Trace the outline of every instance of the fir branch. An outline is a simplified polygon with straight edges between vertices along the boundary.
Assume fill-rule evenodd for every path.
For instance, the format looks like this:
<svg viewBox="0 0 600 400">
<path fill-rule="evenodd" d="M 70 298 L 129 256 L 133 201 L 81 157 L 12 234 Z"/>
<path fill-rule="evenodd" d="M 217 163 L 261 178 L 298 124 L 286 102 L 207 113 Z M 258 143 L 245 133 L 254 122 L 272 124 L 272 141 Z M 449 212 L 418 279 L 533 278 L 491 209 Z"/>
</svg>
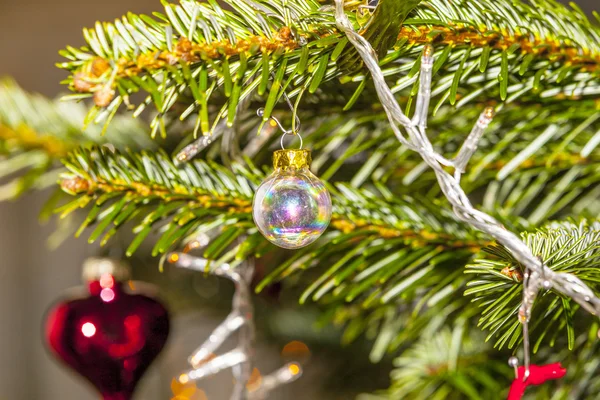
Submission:
<svg viewBox="0 0 600 400">
<path fill-rule="evenodd" d="M 452 45 L 470 44 L 479 48 L 489 48 L 502 51 L 510 49 L 510 53 L 517 51 L 527 58 L 535 57 L 535 61 L 546 60 L 568 65 L 596 75 L 600 74 L 600 30 L 590 22 L 585 14 L 575 7 L 571 10 L 560 4 L 546 0 L 532 1 L 532 7 L 523 2 L 507 3 L 482 1 L 472 7 L 451 6 L 441 0 L 430 0 L 431 7 L 419 7 L 413 20 L 406 21 L 399 35 L 399 40 L 405 39 L 411 44 L 419 44 L 430 43 Z M 495 24 L 493 28 L 472 23 L 478 16 Z M 424 20 L 437 21 L 424 25 L 419 24 Z"/>
<path fill-rule="evenodd" d="M 423 335 L 420 340 L 394 360 L 394 369 L 390 376 L 392 381 L 391 388 L 380 394 L 358 396 L 360 400 L 378 400 L 402 398 L 461 399 L 485 399 L 498 398 L 510 381 L 511 370 L 504 364 L 488 358 L 488 348 L 477 335 L 468 336 L 465 332 L 465 327 L 460 325 L 451 330 L 447 329 Z"/>
<path fill-rule="evenodd" d="M 178 168 L 164 152 L 114 153 L 105 148 L 74 150 L 64 162 L 70 172 L 63 175 L 60 183 L 63 190 L 78 198 L 58 209 L 64 216 L 79 208 L 90 206 L 91 211 L 77 233 L 91 225 L 97 226 L 89 241 L 97 240 L 104 233 L 103 244 L 121 227 L 141 214 L 147 217 L 133 229 L 136 235 L 127 253 L 131 254 L 155 228 L 162 233 L 153 250 L 156 255 L 177 247 L 185 239 L 219 226 L 223 226 L 223 234 L 232 234 L 230 228 L 235 228 L 238 236 L 245 232 L 252 237 L 243 245 L 244 253 L 240 257 L 264 250 L 265 243 L 257 237 L 251 214 L 251 200 L 255 189 L 264 177 L 261 172 L 236 164 L 231 171 L 213 162 L 195 161 Z M 334 200 L 333 234 L 342 248 L 350 244 L 340 239 L 345 235 L 347 240 L 372 240 L 382 236 L 417 247 L 422 245 L 475 252 L 486 243 L 462 231 L 447 211 L 437 211 L 437 215 L 422 205 L 426 201 L 407 198 L 399 202 L 388 202 L 364 190 L 353 189 L 343 184 L 331 188 Z M 227 246 L 222 246 L 218 252 L 205 256 L 212 259 L 222 255 Z M 162 219 L 168 222 L 158 227 Z M 330 251 L 338 248 L 327 246 Z"/>
<path fill-rule="evenodd" d="M 521 325 L 517 318 L 521 297 L 524 269 L 504 247 L 495 245 L 485 249 L 488 257 L 476 260 L 467 267 L 466 273 L 475 275 L 469 283 L 465 294 L 472 297 L 481 309 L 480 327 L 489 331 L 488 339 L 496 337 L 496 346 L 513 348 L 521 343 Z M 551 270 L 571 273 L 595 289 L 599 288 L 600 270 L 597 266 L 600 259 L 600 222 L 589 223 L 584 220 L 579 223 L 551 223 L 535 232 L 521 234 L 526 244 Z M 572 300 L 551 290 L 542 294 L 536 303 L 534 311 L 539 315 L 533 327 L 534 353 L 542 343 L 547 342 L 551 345 L 556 341 L 558 335 L 567 335 L 569 349 L 573 349 L 576 327 L 574 314 L 579 308 Z M 582 321 L 580 325 L 588 325 Z"/>
<path fill-rule="evenodd" d="M 91 50 L 68 48 L 61 53 L 72 61 L 60 65 L 74 73 L 68 81 L 74 89 L 89 96 L 93 94 L 96 106 L 91 112 L 98 113 L 98 107 L 117 108 L 123 101 L 128 103 L 128 95 L 141 89 L 149 93 L 148 99 L 137 108 L 136 113 L 140 113 L 146 105 L 153 102 L 161 114 L 153 121 L 153 136 L 160 130 L 164 136 L 163 114 L 167 112 L 187 88 L 193 96 L 192 106 L 181 115 L 182 120 L 194 111 L 198 114 L 196 131 L 209 132 L 208 109 L 210 99 L 218 86 L 230 100 L 220 111 L 215 126 L 220 118 L 228 114 L 229 123 L 232 123 L 237 104 L 257 89 L 260 94 L 264 94 L 273 71 L 281 70 L 280 76 L 284 75 L 286 62 L 293 59 L 304 78 L 311 77 L 306 70 L 308 61 L 313 66 L 312 56 L 320 53 L 332 32 L 315 12 L 319 4 L 313 0 L 287 1 L 227 2 L 233 11 L 224 10 L 215 2 L 204 3 L 188 0 L 183 0 L 179 6 L 165 3 L 165 15 L 158 14 L 159 21 L 146 16 L 129 15 L 113 23 L 97 24 L 95 29 L 85 30 L 85 36 Z M 278 92 L 282 85 L 274 85 L 271 91 L 272 105 L 282 95 Z M 299 43 L 312 42 L 313 55 L 299 49 Z M 317 86 L 324 74 L 320 73 L 309 79 L 309 84 Z M 266 106 L 265 121 L 269 118 L 272 109 Z"/>
<path fill-rule="evenodd" d="M 59 174 L 58 161 L 67 155 L 69 151 L 80 145 L 88 143 L 109 143 L 120 148 L 128 145 L 133 147 L 153 145 L 147 140 L 143 127 L 138 123 L 128 118 L 119 118 L 119 123 L 109 129 L 105 137 L 96 127 L 83 133 L 81 129 L 86 111 L 81 105 L 63 103 L 25 92 L 12 80 L 5 78 L 0 81 L 0 178 L 5 180 L 0 189 L 0 200 L 10 199 L 16 197 L 33 188 L 41 189 L 54 185 Z"/>
<path fill-rule="evenodd" d="M 181 5 L 165 4 L 165 14 L 157 14 L 157 18 L 130 14 L 114 23 L 101 23 L 84 32 L 88 47 L 80 49 L 69 47 L 61 53 L 70 60 L 59 65 L 72 73 L 67 81 L 80 97 L 94 96 L 96 106 L 89 111 L 93 117 L 109 118 L 123 102 L 129 104 L 129 95 L 141 90 L 149 95 L 136 109 L 136 116 L 149 104 L 154 103 L 159 113 L 152 122 L 152 134 L 165 133 L 164 118 L 172 111 L 181 119 L 195 118 L 195 132 L 210 133 L 222 117 L 232 125 L 239 102 L 257 93 L 267 100 L 265 122 L 284 91 L 300 99 L 305 92 L 340 90 L 337 79 L 347 82 L 365 80 L 364 73 L 353 68 L 361 62 L 335 28 L 332 12 L 312 0 L 277 1 L 228 1 L 231 11 L 222 9 L 214 2 L 205 3 L 189 0 L 182 0 Z M 542 101 L 563 103 L 568 99 L 579 99 L 599 94 L 600 30 L 575 9 L 571 10 L 550 1 L 536 1 L 532 6 L 522 2 L 463 0 L 449 4 L 444 0 L 422 1 L 409 15 L 403 26 L 396 45 L 380 60 L 386 76 L 395 82 L 392 89 L 409 95 L 408 109 L 417 88 L 419 55 L 425 42 L 432 42 L 436 47 L 436 109 L 448 102 L 459 107 L 469 103 L 476 97 L 513 102 L 518 100 L 528 108 Z M 373 92 L 369 85 L 357 86 L 355 96 L 339 97 L 331 105 L 339 111 L 362 97 L 372 98 Z M 369 36 L 369 27 L 385 26 L 390 13 L 375 12 L 364 34 Z M 361 23 L 360 12 L 350 8 L 348 12 L 357 26 Z M 382 1 L 381 7 L 391 4 L 400 8 L 410 3 Z M 589 112 L 595 108 L 592 102 L 583 105 Z M 182 107 L 172 108 L 178 102 Z"/>
<path fill-rule="evenodd" d="M 19 148 L 25 151 L 39 150 L 47 154 L 52 159 L 59 159 L 67 155 L 70 149 L 70 145 L 62 141 L 54 136 L 49 134 L 36 132 L 30 127 L 26 125 L 22 125 L 15 127 L 2 124 L 0 127 L 0 139 L 6 145 L 10 144 L 12 148 Z"/>
</svg>

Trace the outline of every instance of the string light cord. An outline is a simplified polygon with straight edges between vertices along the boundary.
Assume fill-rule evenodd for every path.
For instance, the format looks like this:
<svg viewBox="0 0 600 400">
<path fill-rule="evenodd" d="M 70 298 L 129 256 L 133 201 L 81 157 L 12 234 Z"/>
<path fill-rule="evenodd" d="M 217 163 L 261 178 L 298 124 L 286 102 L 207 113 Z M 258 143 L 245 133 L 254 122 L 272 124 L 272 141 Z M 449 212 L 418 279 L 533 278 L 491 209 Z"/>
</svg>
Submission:
<svg viewBox="0 0 600 400">
<path fill-rule="evenodd" d="M 509 231 L 493 217 L 473 207 L 460 184 L 460 179 L 470 159 L 476 150 L 479 141 L 494 115 L 494 109 L 488 108 L 484 111 L 454 159 L 449 160 L 436 152 L 426 134 L 428 110 L 431 93 L 432 73 L 434 57 L 432 46 L 426 46 L 422 55 L 420 82 L 415 114 L 412 120 L 405 115 L 385 80 L 376 53 L 368 41 L 356 32 L 345 12 L 343 0 L 335 0 L 335 14 L 337 25 L 346 35 L 361 57 L 372 76 L 378 96 L 385 110 L 393 130 L 400 143 L 420 154 L 422 158 L 434 171 L 442 191 L 452 206 L 455 213 L 460 220 L 487 234 L 506 247 L 512 254 L 526 269 L 523 287 L 523 298 L 519 313 L 519 321 L 523 324 L 524 346 L 525 381 L 528 377 L 530 369 L 530 355 L 529 322 L 534 301 L 541 289 L 552 289 L 574 300 L 590 313 L 597 315 L 600 311 L 600 300 L 586 284 L 572 274 L 556 272 L 546 266 L 517 235 Z M 448 173 L 444 167 L 454 167 L 454 174 Z M 399 125 L 403 126 L 407 133 L 405 137 L 401 131 Z"/>
<path fill-rule="evenodd" d="M 208 260 L 185 253 L 175 252 L 166 255 L 166 260 L 175 266 L 228 279 L 234 283 L 235 290 L 232 302 L 232 310 L 223 322 L 213 331 L 209 337 L 188 359 L 191 369 L 178 377 L 179 382 L 184 384 L 193 381 L 197 381 L 216 374 L 231 367 L 235 381 L 231 400 L 259 400 L 266 399 L 269 393 L 280 386 L 298 379 L 302 373 L 301 367 L 295 363 L 288 364 L 271 374 L 263 377 L 259 386 L 250 390 L 247 384 L 251 377 L 253 368 L 254 341 L 255 337 L 254 313 L 251 296 L 251 282 L 254 272 L 254 263 L 250 261 L 245 261 L 236 266 L 224 263 L 212 267 Z M 238 332 L 238 343 L 236 348 L 222 355 L 211 358 L 227 339 Z"/>
</svg>

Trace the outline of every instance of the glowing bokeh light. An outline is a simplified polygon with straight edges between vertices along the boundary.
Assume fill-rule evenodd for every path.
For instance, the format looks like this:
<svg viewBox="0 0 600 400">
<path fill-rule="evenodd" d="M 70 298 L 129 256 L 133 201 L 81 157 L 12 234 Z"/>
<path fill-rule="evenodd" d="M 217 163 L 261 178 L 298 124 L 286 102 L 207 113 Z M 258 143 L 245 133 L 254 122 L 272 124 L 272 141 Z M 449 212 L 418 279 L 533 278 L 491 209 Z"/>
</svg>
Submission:
<svg viewBox="0 0 600 400">
<path fill-rule="evenodd" d="M 291 360 L 305 362 L 310 358 L 311 353 L 309 347 L 305 343 L 298 341 L 292 341 L 285 345 L 281 352 L 281 357 L 287 360 Z"/>
<path fill-rule="evenodd" d="M 112 275 L 108 274 L 103 274 L 100 279 L 100 286 L 103 288 L 113 288 L 114 284 L 114 279 Z"/>
<path fill-rule="evenodd" d="M 111 302 L 115 297 L 115 293 L 112 289 L 108 288 L 106 288 L 101 291 L 100 296 L 103 301 L 109 303 L 107 302 Z"/>
<path fill-rule="evenodd" d="M 292 364 L 290 364 L 288 368 L 289 372 L 293 375 L 298 375 L 301 371 L 301 369 L 299 365 L 294 363 Z"/>
<path fill-rule="evenodd" d="M 89 322 L 83 324 L 81 329 L 82 333 L 85 337 L 89 338 L 93 337 L 96 333 L 96 328 L 94 324 Z"/>
<path fill-rule="evenodd" d="M 263 379 L 261 374 L 259 370 L 256 368 L 254 368 L 248 381 L 246 385 L 247 390 L 251 392 L 253 392 L 257 390 L 261 387 Z"/>
</svg>

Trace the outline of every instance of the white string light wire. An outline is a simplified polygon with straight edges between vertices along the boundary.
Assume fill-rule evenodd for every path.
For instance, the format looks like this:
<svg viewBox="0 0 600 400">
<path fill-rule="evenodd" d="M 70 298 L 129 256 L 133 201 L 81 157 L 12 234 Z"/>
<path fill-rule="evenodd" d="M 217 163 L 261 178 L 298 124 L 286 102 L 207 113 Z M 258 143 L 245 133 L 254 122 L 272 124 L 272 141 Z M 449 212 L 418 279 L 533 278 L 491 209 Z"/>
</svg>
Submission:
<svg viewBox="0 0 600 400">
<path fill-rule="evenodd" d="M 231 368 L 235 381 L 231 400 L 262 400 L 267 398 L 268 394 L 278 387 L 296 380 L 302 375 L 302 369 L 298 363 L 290 363 L 269 375 L 262 377 L 259 387 L 248 388 L 247 384 L 252 375 L 255 331 L 253 315 L 253 307 L 251 299 L 251 282 L 254 271 L 254 261 L 246 261 L 235 267 L 225 263 L 212 267 L 206 259 L 193 256 L 189 254 L 174 252 L 166 256 L 167 261 L 176 266 L 229 279 L 235 284 L 235 291 L 232 303 L 232 310 L 225 320 L 213 331 L 209 337 L 188 359 L 191 369 L 178 377 L 180 383 L 184 384 L 214 375 L 223 370 Z M 231 335 L 238 331 L 238 344 L 236 348 L 222 355 L 217 356 L 213 355 Z"/>
<path fill-rule="evenodd" d="M 335 0 L 335 13 L 337 25 L 346 35 L 361 57 L 372 76 L 378 96 L 386 112 L 394 132 L 400 143 L 420 154 L 422 158 L 434 171 L 441 189 L 452 206 L 455 213 L 460 220 L 489 235 L 509 250 L 518 262 L 526 268 L 523 284 L 523 298 L 519 313 L 519 321 L 523 324 L 525 379 L 529 377 L 530 355 L 529 324 L 533 303 L 541 289 L 552 289 L 574 300 L 590 313 L 597 315 L 600 311 L 600 300 L 585 283 L 572 274 L 556 272 L 544 265 L 543 261 L 537 258 L 523 241 L 515 234 L 509 231 L 493 217 L 474 208 L 460 185 L 460 178 L 476 149 L 479 140 L 495 114 L 491 107 L 483 112 L 455 158 L 450 161 L 435 151 L 426 134 L 428 108 L 431 95 L 431 82 L 433 63 L 433 48 L 429 45 L 425 47 L 422 56 L 420 82 L 415 114 L 412 120 L 404 114 L 393 93 L 385 81 L 376 53 L 368 41 L 356 32 L 345 12 L 343 0 Z M 454 167 L 454 174 L 447 172 L 443 167 Z M 403 135 L 398 125 L 402 125 L 409 137 Z"/>
</svg>

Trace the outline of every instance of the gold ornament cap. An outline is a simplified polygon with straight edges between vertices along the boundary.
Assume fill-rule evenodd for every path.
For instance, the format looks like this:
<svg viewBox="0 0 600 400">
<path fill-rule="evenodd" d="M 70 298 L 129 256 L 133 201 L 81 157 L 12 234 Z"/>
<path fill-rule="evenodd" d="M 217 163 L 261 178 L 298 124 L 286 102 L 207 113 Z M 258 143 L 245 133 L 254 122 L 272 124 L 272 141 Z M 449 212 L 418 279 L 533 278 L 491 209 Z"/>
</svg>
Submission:
<svg viewBox="0 0 600 400">
<path fill-rule="evenodd" d="M 287 169 L 293 167 L 296 169 L 309 168 L 312 161 L 311 154 L 311 150 L 301 149 L 288 149 L 284 150 L 279 150 L 274 152 L 273 159 L 273 165 L 275 169 Z"/>
<path fill-rule="evenodd" d="M 115 280 L 120 282 L 128 280 L 130 277 L 130 269 L 129 265 L 119 260 L 108 258 L 94 258 L 89 258 L 84 261 L 82 276 L 84 282 L 91 282 L 99 280 L 102 276 L 107 274 L 112 275 Z"/>
</svg>

